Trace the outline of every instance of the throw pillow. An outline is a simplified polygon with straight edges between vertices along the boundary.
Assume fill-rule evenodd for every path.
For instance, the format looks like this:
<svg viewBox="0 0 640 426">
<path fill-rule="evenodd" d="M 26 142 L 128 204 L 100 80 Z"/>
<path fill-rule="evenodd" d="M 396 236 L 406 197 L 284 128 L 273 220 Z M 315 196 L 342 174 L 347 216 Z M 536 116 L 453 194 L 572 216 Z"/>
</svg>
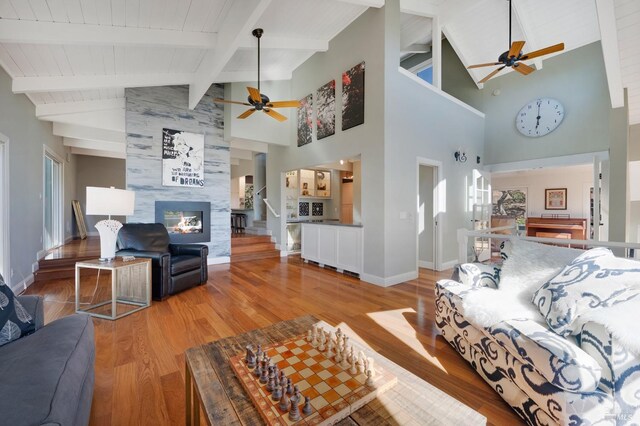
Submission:
<svg viewBox="0 0 640 426">
<path fill-rule="evenodd" d="M 35 322 L 33 319 L 15 297 L 11 289 L 5 283 L 0 274 L 0 346 L 10 342 L 35 331 Z"/>
<path fill-rule="evenodd" d="M 530 300 L 533 293 L 547 281 L 561 271 L 563 267 L 581 254 L 582 250 L 573 249 L 542 244 L 520 240 L 512 240 L 509 247 L 505 247 L 503 254 L 506 259 L 503 264 L 500 272 L 499 289 L 518 293 Z"/>
<path fill-rule="evenodd" d="M 580 333 L 583 325 L 596 311 L 623 303 L 634 303 L 640 308 L 640 289 L 634 288 L 640 280 L 640 262 L 616 257 L 608 249 L 596 248 L 586 252 L 579 256 L 554 277 L 536 291 L 532 300 L 545 318 L 547 323 L 552 330 L 563 336 Z"/>
</svg>

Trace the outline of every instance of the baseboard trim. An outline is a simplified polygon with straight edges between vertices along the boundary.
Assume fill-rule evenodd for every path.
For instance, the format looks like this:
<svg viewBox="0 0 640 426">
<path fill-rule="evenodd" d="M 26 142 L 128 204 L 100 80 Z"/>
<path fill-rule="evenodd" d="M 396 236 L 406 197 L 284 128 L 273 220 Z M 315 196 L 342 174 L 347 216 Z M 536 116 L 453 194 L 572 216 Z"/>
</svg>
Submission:
<svg viewBox="0 0 640 426">
<path fill-rule="evenodd" d="M 360 274 L 360 280 L 383 287 L 387 287 L 413 280 L 418 278 L 418 271 L 412 271 L 385 278 L 369 274 L 364 273 Z"/>
<path fill-rule="evenodd" d="M 34 262 L 32 265 L 32 273 L 34 273 L 38 271 L 39 269 L 39 262 Z"/>
<path fill-rule="evenodd" d="M 230 263 L 230 257 L 228 256 L 221 256 L 219 257 L 208 257 L 207 260 L 207 264 L 210 265 L 221 264 Z"/>
<path fill-rule="evenodd" d="M 420 260 L 418 263 L 418 265 L 420 268 L 424 268 L 433 270 L 434 268 L 434 263 L 429 261 L 424 261 Z"/>
<path fill-rule="evenodd" d="M 36 257 L 36 261 L 38 261 L 45 257 L 46 253 L 47 255 L 47 250 L 43 250 L 45 249 L 38 251 Z"/>
<path fill-rule="evenodd" d="M 34 276 L 33 274 L 29 274 L 25 279 L 18 283 L 10 287 L 15 294 L 20 294 L 26 290 L 30 285 L 34 283 Z"/>
<path fill-rule="evenodd" d="M 455 260 L 452 260 L 442 263 L 441 267 L 439 270 L 441 271 L 449 269 L 451 269 L 457 265 L 459 263 L 457 259 L 453 259 Z"/>
</svg>

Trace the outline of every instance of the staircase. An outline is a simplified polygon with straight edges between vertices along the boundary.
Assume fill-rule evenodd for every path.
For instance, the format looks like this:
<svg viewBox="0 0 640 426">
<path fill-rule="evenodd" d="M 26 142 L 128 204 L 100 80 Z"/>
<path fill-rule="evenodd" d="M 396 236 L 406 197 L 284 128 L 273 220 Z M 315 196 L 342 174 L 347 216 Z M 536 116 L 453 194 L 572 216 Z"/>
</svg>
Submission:
<svg viewBox="0 0 640 426">
<path fill-rule="evenodd" d="M 231 240 L 231 255 L 230 259 L 232 263 L 246 261 L 270 258 L 280 258 L 280 251 L 275 248 L 275 244 L 271 242 L 271 237 L 268 235 L 254 235 L 246 233 L 244 235 L 238 236 L 233 236 Z"/>
<path fill-rule="evenodd" d="M 39 269 L 34 274 L 34 282 L 40 282 L 58 279 L 67 279 L 75 277 L 75 262 L 97 258 L 94 254 L 89 256 L 83 256 L 71 258 L 45 259 L 47 258 L 39 260 Z M 83 276 L 86 274 L 83 270 Z"/>
<path fill-rule="evenodd" d="M 271 230 L 270 232 L 267 228 L 265 220 L 254 220 L 252 225 L 245 228 L 244 232 L 245 234 L 269 236 L 271 235 Z"/>
</svg>

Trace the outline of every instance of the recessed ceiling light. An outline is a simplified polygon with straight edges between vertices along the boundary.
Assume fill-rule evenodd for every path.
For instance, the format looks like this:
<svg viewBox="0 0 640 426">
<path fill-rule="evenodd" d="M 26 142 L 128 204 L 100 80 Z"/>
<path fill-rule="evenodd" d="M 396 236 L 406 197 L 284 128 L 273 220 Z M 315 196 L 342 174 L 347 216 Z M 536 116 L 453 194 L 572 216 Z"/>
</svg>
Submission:
<svg viewBox="0 0 640 426">
<path fill-rule="evenodd" d="M 344 160 L 340 160 L 340 164 L 343 165 L 344 165 Z"/>
</svg>

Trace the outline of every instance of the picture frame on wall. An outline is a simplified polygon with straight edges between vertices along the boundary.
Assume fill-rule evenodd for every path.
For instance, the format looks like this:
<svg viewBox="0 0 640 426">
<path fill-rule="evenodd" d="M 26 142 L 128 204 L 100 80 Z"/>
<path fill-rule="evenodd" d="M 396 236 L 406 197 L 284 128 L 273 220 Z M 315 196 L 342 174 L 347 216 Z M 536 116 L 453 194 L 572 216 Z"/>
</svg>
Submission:
<svg viewBox="0 0 640 426">
<path fill-rule="evenodd" d="M 364 123 L 364 110 L 365 106 L 364 102 L 365 96 L 365 61 L 342 73 L 342 131 L 346 130 Z"/>
<path fill-rule="evenodd" d="M 545 189 L 545 210 L 567 210 L 567 188 L 552 188 L 548 189 Z"/>
<path fill-rule="evenodd" d="M 204 134 L 199 134 L 178 130 L 163 128 L 162 141 L 162 185 L 167 186 L 190 187 L 204 187 Z"/>
<path fill-rule="evenodd" d="M 297 146 L 300 147 L 312 143 L 312 131 L 313 127 L 312 119 L 313 95 L 310 94 L 300 100 L 300 105 L 297 110 Z"/>
<path fill-rule="evenodd" d="M 316 116 L 317 114 L 316 125 L 317 129 L 316 134 L 317 139 L 320 140 L 335 134 L 335 118 L 336 110 L 335 91 L 336 81 L 332 80 L 321 87 L 317 90 L 316 103 Z"/>
</svg>

